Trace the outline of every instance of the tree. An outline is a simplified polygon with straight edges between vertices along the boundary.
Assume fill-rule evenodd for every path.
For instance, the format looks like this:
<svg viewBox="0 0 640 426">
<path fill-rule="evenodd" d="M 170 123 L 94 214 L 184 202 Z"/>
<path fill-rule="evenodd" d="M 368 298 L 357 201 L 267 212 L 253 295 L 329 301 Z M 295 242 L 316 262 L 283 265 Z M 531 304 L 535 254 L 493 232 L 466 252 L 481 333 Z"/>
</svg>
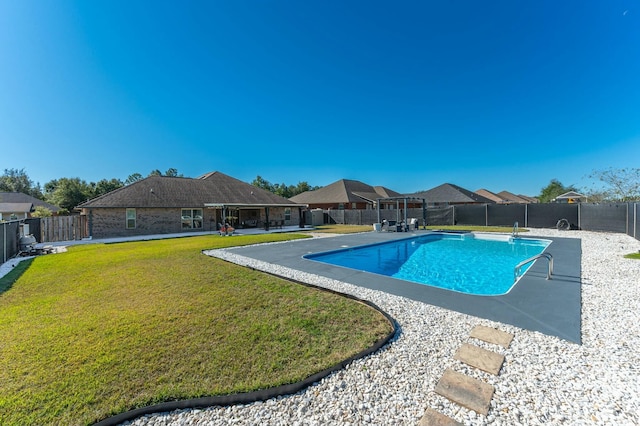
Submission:
<svg viewBox="0 0 640 426">
<path fill-rule="evenodd" d="M 60 179 L 51 181 L 45 184 L 45 197 L 47 202 L 58 206 L 67 211 L 71 211 L 78 205 L 92 197 L 94 193 L 92 186 L 79 178 L 62 178 Z"/>
<path fill-rule="evenodd" d="M 252 185 L 263 189 L 276 194 L 285 198 L 290 198 L 298 194 L 311 190 L 315 190 L 321 188 L 320 186 L 311 186 L 306 182 L 299 182 L 296 186 L 292 185 L 286 185 L 285 183 L 279 184 L 272 184 L 260 176 L 258 175 L 251 183 Z"/>
<path fill-rule="evenodd" d="M 640 168 L 611 168 L 603 170 L 595 171 L 588 177 L 601 181 L 605 186 L 604 191 L 606 198 L 612 201 L 626 202 L 636 200 L 640 200 Z"/>
<path fill-rule="evenodd" d="M 36 206 L 34 212 L 30 215 L 33 217 L 38 218 L 47 217 L 51 217 L 53 214 L 51 210 L 43 206 Z"/>
<path fill-rule="evenodd" d="M 183 177 L 183 175 L 178 173 L 178 170 L 174 168 L 170 168 L 165 172 L 165 176 L 172 177 Z"/>
<path fill-rule="evenodd" d="M 540 203 L 546 203 L 550 202 L 558 196 L 567 192 L 572 191 L 578 191 L 573 185 L 568 186 L 564 186 L 560 181 L 556 179 L 552 179 L 548 185 L 544 189 L 543 187 L 540 194 L 538 197 Z"/>
<path fill-rule="evenodd" d="M 292 196 L 305 192 L 310 191 L 316 190 L 321 188 L 321 186 L 311 186 L 305 181 L 301 182 L 299 182 L 292 190 Z"/>
<path fill-rule="evenodd" d="M 92 188 L 93 190 L 93 194 L 91 198 L 93 198 L 107 193 L 124 186 L 124 184 L 121 180 L 113 178 L 112 180 L 103 179 L 96 183 L 91 183 Z"/>
<path fill-rule="evenodd" d="M 268 191 L 273 192 L 273 187 L 269 182 L 258 175 L 252 182 L 252 185 L 257 187 Z"/>
<path fill-rule="evenodd" d="M 134 173 L 130 175 L 129 176 L 125 181 L 125 185 L 129 185 L 143 179 L 143 176 L 139 173 Z"/>
<path fill-rule="evenodd" d="M 28 176 L 24 169 L 5 169 L 3 174 L 0 178 L 0 191 L 5 192 L 18 192 L 33 196 L 34 197 L 40 199 L 44 198 L 39 184 L 34 184 L 32 180 Z"/>
<path fill-rule="evenodd" d="M 284 182 L 281 184 L 274 184 L 273 186 L 273 190 L 272 192 L 284 198 L 289 198 L 293 195 L 291 195 L 291 190 L 294 186 L 287 186 Z"/>
<path fill-rule="evenodd" d="M 592 189 L 582 193 L 587 196 L 587 198 L 588 202 L 593 203 L 599 203 L 607 201 L 609 199 L 609 195 L 604 191 L 596 189 Z"/>
</svg>

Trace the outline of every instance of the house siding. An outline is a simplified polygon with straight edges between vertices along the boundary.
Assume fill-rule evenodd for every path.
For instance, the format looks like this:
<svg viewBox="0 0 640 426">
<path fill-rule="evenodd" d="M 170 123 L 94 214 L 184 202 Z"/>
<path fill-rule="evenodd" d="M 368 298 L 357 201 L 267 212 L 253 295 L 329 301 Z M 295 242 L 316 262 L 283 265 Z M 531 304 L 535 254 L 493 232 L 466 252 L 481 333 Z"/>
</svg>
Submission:
<svg viewBox="0 0 640 426">
<path fill-rule="evenodd" d="M 181 208 L 136 208 L 136 227 L 132 229 L 126 229 L 126 208 L 102 208 L 82 209 L 82 214 L 89 216 L 89 232 L 91 237 L 97 239 L 117 237 L 194 232 L 213 231 L 217 230 L 217 223 L 221 222 L 222 210 L 209 208 L 184 206 L 184 208 L 198 208 L 203 210 L 203 227 L 191 229 L 182 228 L 181 217 Z M 286 208 L 272 207 L 269 216 L 270 220 L 284 220 Z M 298 207 L 292 207 L 290 220 L 285 221 L 285 226 L 294 226 L 299 224 L 300 217 Z M 259 220 L 263 223 L 267 217 L 263 207 L 260 211 Z"/>
<path fill-rule="evenodd" d="M 126 208 L 102 208 L 100 209 L 84 209 L 82 213 L 89 215 L 89 225 L 90 233 L 93 238 L 103 238 L 159 234 L 211 231 L 215 230 L 215 211 L 210 209 L 203 209 L 203 228 L 183 229 L 181 219 L 181 208 L 136 208 L 136 227 L 131 229 L 126 229 Z"/>
</svg>

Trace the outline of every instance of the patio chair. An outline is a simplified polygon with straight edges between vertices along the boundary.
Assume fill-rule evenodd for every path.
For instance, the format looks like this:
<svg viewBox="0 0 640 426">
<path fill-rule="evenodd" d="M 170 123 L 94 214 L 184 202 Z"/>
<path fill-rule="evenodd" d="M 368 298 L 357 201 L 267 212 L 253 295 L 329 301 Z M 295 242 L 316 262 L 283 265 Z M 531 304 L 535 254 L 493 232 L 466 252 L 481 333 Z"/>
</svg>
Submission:
<svg viewBox="0 0 640 426">
<path fill-rule="evenodd" d="M 235 230 L 232 226 L 227 223 L 223 224 L 225 225 L 219 223 L 219 234 L 222 236 L 232 236 Z"/>
</svg>

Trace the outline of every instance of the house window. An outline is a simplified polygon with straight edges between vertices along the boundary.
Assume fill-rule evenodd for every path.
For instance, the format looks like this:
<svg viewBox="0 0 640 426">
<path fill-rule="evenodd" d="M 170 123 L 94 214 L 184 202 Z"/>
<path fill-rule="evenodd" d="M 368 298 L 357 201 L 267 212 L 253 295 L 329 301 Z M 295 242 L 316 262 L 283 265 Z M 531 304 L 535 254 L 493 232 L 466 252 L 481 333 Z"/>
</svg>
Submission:
<svg viewBox="0 0 640 426">
<path fill-rule="evenodd" d="M 203 213 L 202 209 L 181 209 L 181 217 L 182 229 L 198 229 L 202 228 L 203 224 Z"/>
<path fill-rule="evenodd" d="M 291 220 L 291 209 L 289 208 L 285 208 L 284 215 L 284 219 L 287 221 Z"/>
<path fill-rule="evenodd" d="M 355 203 L 352 203 L 352 207 L 350 208 L 354 209 L 357 209 L 357 203 L 353 202 Z"/>
<path fill-rule="evenodd" d="M 126 211 L 126 229 L 135 229 L 136 227 L 136 210 L 133 208 L 127 208 Z"/>
<path fill-rule="evenodd" d="M 344 203 L 339 203 L 338 208 L 340 210 L 344 210 Z"/>
</svg>

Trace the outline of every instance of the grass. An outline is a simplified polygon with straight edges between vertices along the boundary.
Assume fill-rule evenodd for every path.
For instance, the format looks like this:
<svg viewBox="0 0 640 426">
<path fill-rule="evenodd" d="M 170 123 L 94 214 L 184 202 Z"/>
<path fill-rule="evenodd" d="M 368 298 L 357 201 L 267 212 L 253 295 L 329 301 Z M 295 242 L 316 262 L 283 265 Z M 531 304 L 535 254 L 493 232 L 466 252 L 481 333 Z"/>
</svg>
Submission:
<svg viewBox="0 0 640 426">
<path fill-rule="evenodd" d="M 328 233 L 343 234 L 364 232 L 368 232 L 373 231 L 373 227 L 370 225 L 350 225 L 334 224 L 332 225 L 323 225 L 314 227 L 311 232 L 322 233 Z"/>
<path fill-rule="evenodd" d="M 0 278 L 0 295 L 4 292 L 10 289 L 11 287 L 18 279 L 28 268 L 32 264 L 33 259 L 26 259 L 28 260 L 23 260 L 17 263 L 15 267 L 8 273 L 4 277 Z"/>
<path fill-rule="evenodd" d="M 456 225 L 452 226 L 427 226 L 427 229 L 438 230 L 466 231 L 487 232 L 496 232 L 509 233 L 513 232 L 513 227 L 497 226 L 477 226 Z M 518 231 L 521 232 L 528 232 L 528 229 L 523 228 L 519 228 Z"/>
<path fill-rule="evenodd" d="M 97 244 L 70 247 L 67 253 L 37 257 L 26 270 L 12 272 L 0 280 L 0 285 L 8 288 L 0 297 L 0 425 L 49 424 L 81 425 L 90 424 L 120 412 L 165 401 L 243 392 L 295 382 L 335 364 L 370 346 L 391 331 L 391 326 L 383 316 L 366 305 L 331 293 L 310 288 L 203 255 L 202 249 L 298 238 L 299 234 L 226 237 L 208 236 L 103 245 Z"/>
<path fill-rule="evenodd" d="M 640 253 L 632 253 L 624 256 L 625 258 L 632 259 L 640 260 Z"/>
</svg>

